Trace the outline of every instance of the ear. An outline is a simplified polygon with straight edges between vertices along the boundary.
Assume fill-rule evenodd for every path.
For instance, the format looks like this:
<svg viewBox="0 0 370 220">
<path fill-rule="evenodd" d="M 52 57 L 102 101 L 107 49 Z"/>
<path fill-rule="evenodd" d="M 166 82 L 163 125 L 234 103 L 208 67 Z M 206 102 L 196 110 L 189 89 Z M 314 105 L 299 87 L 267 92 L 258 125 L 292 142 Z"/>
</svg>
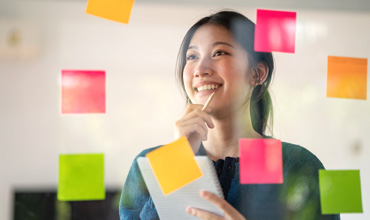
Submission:
<svg viewBox="0 0 370 220">
<path fill-rule="evenodd" d="M 267 78 L 269 70 L 268 65 L 264 62 L 259 62 L 257 66 L 253 68 L 251 82 L 251 84 L 255 86 L 260 85 L 265 82 L 265 81 Z"/>
</svg>

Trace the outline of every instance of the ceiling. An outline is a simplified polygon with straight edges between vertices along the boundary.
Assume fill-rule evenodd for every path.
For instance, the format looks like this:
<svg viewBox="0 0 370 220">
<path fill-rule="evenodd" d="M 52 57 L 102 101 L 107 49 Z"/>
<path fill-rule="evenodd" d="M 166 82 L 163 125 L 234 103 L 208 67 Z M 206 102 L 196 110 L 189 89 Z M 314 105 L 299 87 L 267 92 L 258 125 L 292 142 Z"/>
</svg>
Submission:
<svg viewBox="0 0 370 220">
<path fill-rule="evenodd" d="M 175 5 L 199 5 L 215 7 L 234 7 L 238 6 L 243 7 L 249 7 L 277 9 L 302 9 L 325 10 L 339 10 L 365 12 L 370 12 L 370 0 L 136 0 L 135 3 L 157 3 Z M 36 1 L 70 1 L 86 2 L 89 0 L 33 0 Z M 0 0 L 0 3 L 11 1 L 26 1 L 28 2 L 32 0 Z"/>
<path fill-rule="evenodd" d="M 275 8 L 290 8 L 311 9 L 338 10 L 361 11 L 370 11 L 370 0 L 136 0 L 136 2 L 147 2 L 154 3 L 156 2 L 161 3 L 189 5 L 190 4 L 206 5 L 215 6 L 225 4 L 232 6 L 241 6 Z"/>
</svg>

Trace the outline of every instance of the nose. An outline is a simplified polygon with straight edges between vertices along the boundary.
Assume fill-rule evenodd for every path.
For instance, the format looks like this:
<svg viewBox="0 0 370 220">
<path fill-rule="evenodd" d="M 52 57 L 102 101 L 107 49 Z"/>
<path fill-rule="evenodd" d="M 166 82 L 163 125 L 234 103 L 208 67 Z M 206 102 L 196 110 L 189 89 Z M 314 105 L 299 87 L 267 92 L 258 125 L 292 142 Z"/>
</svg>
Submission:
<svg viewBox="0 0 370 220">
<path fill-rule="evenodd" d="M 197 65 L 194 70 L 194 77 L 202 77 L 209 76 L 213 74 L 212 64 L 210 59 L 204 58 L 202 59 L 200 59 Z"/>
</svg>

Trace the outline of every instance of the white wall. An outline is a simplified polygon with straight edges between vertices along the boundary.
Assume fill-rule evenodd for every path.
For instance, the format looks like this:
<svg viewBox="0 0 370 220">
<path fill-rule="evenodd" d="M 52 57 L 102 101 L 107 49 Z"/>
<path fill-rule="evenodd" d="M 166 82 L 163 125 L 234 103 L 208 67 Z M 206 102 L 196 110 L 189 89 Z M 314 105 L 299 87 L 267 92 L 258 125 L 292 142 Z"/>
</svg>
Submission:
<svg viewBox="0 0 370 220">
<path fill-rule="evenodd" d="M 133 158 L 143 149 L 172 141 L 174 121 L 182 114 L 184 102 L 175 83 L 174 72 L 177 53 L 182 38 L 187 30 L 196 20 L 212 11 L 223 8 L 217 5 L 210 7 L 202 6 L 135 3 L 129 25 L 117 23 L 85 14 L 86 2 L 58 1 L 22 1 L 0 0 L 0 47 L 4 44 L 6 31 L 12 26 L 17 26 L 24 30 L 31 53 L 36 57 L 7 58 L 0 55 L 0 202 L 0 219 L 11 219 L 12 193 L 13 188 L 44 187 L 57 187 L 58 175 L 58 155 L 62 153 L 82 153 L 101 152 L 105 154 L 105 179 L 107 187 L 122 187 Z M 326 64 L 328 55 L 370 58 L 370 28 L 370 12 L 359 13 L 342 11 L 313 11 L 284 8 L 274 8 L 298 11 L 298 23 L 295 54 L 276 53 L 276 73 L 272 88 L 275 105 L 275 137 L 304 146 L 316 154 L 328 169 L 361 169 L 361 174 L 364 214 L 344 214 L 341 219 L 370 219 L 368 212 L 370 205 L 370 173 L 370 162 L 364 159 L 370 157 L 370 101 L 326 98 Z M 107 113 L 103 115 L 60 115 L 60 74 L 61 69 L 105 69 L 107 76 Z M 255 8 L 242 8 L 237 9 L 255 21 Z M 360 152 L 353 151 L 355 145 L 360 145 Z"/>
</svg>

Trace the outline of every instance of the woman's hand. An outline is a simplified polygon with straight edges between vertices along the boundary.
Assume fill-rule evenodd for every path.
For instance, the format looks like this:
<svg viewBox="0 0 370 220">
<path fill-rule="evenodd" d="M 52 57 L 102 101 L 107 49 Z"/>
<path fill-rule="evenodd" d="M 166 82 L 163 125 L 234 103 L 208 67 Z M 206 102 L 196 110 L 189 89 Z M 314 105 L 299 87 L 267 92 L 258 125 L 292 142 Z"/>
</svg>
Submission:
<svg viewBox="0 0 370 220">
<path fill-rule="evenodd" d="M 209 212 L 190 207 L 188 207 L 186 211 L 190 214 L 201 219 L 206 220 L 210 219 L 223 220 L 246 220 L 240 213 L 225 200 L 219 197 L 212 193 L 205 191 L 201 191 L 201 197 L 211 202 L 221 209 L 224 212 L 225 216 L 223 217 L 213 214 Z"/>
<path fill-rule="evenodd" d="M 208 107 L 205 111 L 201 111 L 203 105 L 195 104 L 189 104 L 185 110 L 184 114 L 182 116 L 175 124 L 176 131 L 175 138 L 178 138 L 182 136 L 186 136 L 192 148 L 194 153 L 197 153 L 199 149 L 201 141 L 207 140 L 208 128 L 213 128 L 214 126 L 211 117 L 207 114 L 211 112 L 211 111 Z"/>
</svg>

